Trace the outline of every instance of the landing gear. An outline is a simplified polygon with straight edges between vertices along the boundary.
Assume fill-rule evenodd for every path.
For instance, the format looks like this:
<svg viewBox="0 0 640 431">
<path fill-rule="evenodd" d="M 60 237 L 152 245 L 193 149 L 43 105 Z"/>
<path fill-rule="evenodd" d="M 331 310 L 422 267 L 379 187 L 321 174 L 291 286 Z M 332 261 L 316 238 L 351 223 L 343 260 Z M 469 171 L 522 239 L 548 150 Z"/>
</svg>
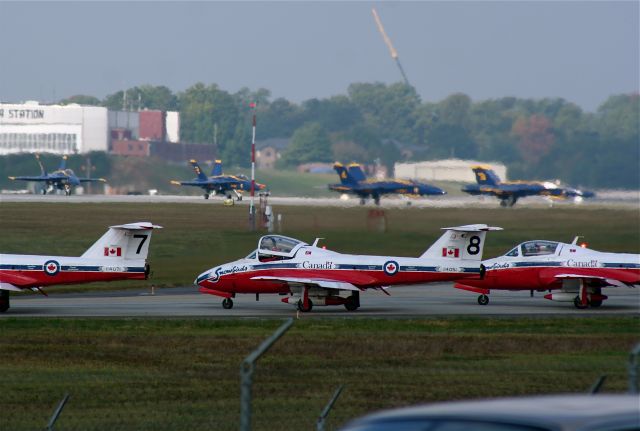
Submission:
<svg viewBox="0 0 640 431">
<path fill-rule="evenodd" d="M 348 311 L 355 311 L 360 307 L 359 292 L 355 292 L 350 296 L 349 296 L 344 304 L 345 309 Z"/>
<path fill-rule="evenodd" d="M 583 304 L 581 299 L 580 296 L 576 296 L 574 299 L 574 306 L 578 309 L 586 309 L 588 306 L 588 304 Z"/>
<path fill-rule="evenodd" d="M 229 309 L 233 308 L 233 300 L 230 298 L 226 298 L 222 300 L 222 305 L 224 309 Z"/>
<path fill-rule="evenodd" d="M 489 299 L 488 295 L 482 294 L 483 295 L 479 295 L 477 300 L 479 305 L 486 305 L 489 303 Z"/>
<path fill-rule="evenodd" d="M 601 300 L 593 300 L 590 302 L 590 306 L 596 308 L 600 307 L 602 305 L 603 301 Z"/>
<path fill-rule="evenodd" d="M 509 197 L 502 199 L 501 198 L 500 205 L 502 207 L 513 207 L 515 204 L 517 200 L 517 197 L 513 196 L 509 196 Z"/>
<path fill-rule="evenodd" d="M 5 313 L 10 307 L 9 291 L 5 290 L 0 290 L 0 312 Z"/>
<path fill-rule="evenodd" d="M 373 196 L 374 202 L 376 206 L 379 206 L 380 204 L 380 196 L 376 194 L 374 195 Z"/>
<path fill-rule="evenodd" d="M 360 205 L 365 205 L 366 203 L 366 202 L 365 198 L 360 198 Z"/>
<path fill-rule="evenodd" d="M 205 199 L 209 199 L 209 195 L 210 197 L 209 193 L 206 192 L 203 194 L 204 198 Z"/>
<path fill-rule="evenodd" d="M 304 300 L 302 299 L 300 299 L 297 304 L 297 309 L 302 312 L 308 312 L 312 310 L 313 306 L 313 304 L 311 300 L 309 299 L 307 300 L 308 304 L 308 305 L 306 308 L 304 305 Z"/>
<path fill-rule="evenodd" d="M 66 196 L 69 196 L 71 193 L 71 186 L 67 184 L 65 184 L 64 187 L 64 191 Z"/>
</svg>

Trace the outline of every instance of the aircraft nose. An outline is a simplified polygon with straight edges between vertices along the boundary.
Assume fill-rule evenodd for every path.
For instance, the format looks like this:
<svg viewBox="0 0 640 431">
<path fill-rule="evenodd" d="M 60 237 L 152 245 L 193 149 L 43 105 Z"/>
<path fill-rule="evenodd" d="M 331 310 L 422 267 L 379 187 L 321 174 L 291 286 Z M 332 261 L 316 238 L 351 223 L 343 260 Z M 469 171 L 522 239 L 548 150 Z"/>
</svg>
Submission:
<svg viewBox="0 0 640 431">
<path fill-rule="evenodd" d="M 204 282 L 206 281 L 209 276 L 210 271 L 206 271 L 198 275 L 198 276 L 194 281 L 194 285 L 202 287 L 204 286 Z"/>
</svg>

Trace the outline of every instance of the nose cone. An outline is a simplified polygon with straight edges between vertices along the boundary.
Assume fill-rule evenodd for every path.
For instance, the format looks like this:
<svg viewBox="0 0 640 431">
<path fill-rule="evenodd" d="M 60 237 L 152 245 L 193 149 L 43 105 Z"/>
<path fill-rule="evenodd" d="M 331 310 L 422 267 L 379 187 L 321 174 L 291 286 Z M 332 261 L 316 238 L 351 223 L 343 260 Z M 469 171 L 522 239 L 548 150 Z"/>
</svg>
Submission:
<svg viewBox="0 0 640 431">
<path fill-rule="evenodd" d="M 448 193 L 444 190 L 434 186 L 423 186 L 423 193 L 421 194 L 432 195 L 444 195 Z"/>
<path fill-rule="evenodd" d="M 209 275 L 212 270 L 207 270 L 199 275 L 194 281 L 194 285 L 202 287 L 205 287 L 205 282 L 209 277 Z"/>
</svg>

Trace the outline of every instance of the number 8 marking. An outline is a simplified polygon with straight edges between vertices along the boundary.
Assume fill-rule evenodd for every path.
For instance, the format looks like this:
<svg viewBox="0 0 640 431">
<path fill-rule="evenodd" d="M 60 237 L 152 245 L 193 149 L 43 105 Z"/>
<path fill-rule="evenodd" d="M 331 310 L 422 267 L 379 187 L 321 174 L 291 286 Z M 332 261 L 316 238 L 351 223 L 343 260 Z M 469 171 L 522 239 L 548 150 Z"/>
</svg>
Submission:
<svg viewBox="0 0 640 431">
<path fill-rule="evenodd" d="M 480 241 L 481 241 L 479 236 L 472 236 L 470 239 L 469 244 L 467 248 L 467 251 L 469 255 L 477 255 L 480 251 Z"/>
</svg>

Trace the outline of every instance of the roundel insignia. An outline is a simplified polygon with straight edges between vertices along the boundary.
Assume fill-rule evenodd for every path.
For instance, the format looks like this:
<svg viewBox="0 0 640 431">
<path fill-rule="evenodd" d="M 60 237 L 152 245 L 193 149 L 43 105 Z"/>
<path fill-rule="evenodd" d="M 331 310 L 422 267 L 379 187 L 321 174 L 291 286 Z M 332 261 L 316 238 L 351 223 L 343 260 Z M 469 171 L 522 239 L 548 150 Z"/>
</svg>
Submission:
<svg viewBox="0 0 640 431">
<path fill-rule="evenodd" d="M 393 261 L 388 261 L 383 265 L 383 269 L 386 275 L 392 276 L 396 274 L 399 270 L 399 266 L 397 262 Z"/>
<path fill-rule="evenodd" d="M 44 272 L 48 275 L 53 276 L 57 274 L 60 270 L 60 266 L 58 262 L 54 260 L 50 260 L 46 262 L 45 262 L 43 266 Z"/>
</svg>

